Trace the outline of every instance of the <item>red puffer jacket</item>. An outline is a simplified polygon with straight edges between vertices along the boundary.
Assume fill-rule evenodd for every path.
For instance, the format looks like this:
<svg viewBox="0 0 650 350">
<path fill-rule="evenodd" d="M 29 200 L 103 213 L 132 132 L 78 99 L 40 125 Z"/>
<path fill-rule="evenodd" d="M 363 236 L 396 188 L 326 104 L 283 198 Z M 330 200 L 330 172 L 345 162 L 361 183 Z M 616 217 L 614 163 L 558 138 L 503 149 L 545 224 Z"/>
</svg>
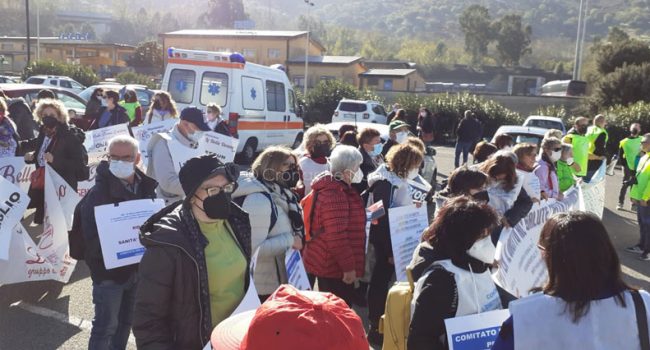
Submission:
<svg viewBox="0 0 650 350">
<path fill-rule="evenodd" d="M 312 185 L 312 190 L 318 193 L 314 211 L 312 240 L 306 244 L 303 252 L 304 262 L 307 272 L 319 277 L 330 278 L 342 278 L 344 272 L 355 270 L 357 277 L 363 276 L 365 263 L 365 229 L 366 219 L 365 212 L 360 195 L 354 188 L 341 181 L 336 180 L 330 172 L 325 172 L 316 178 Z"/>
</svg>

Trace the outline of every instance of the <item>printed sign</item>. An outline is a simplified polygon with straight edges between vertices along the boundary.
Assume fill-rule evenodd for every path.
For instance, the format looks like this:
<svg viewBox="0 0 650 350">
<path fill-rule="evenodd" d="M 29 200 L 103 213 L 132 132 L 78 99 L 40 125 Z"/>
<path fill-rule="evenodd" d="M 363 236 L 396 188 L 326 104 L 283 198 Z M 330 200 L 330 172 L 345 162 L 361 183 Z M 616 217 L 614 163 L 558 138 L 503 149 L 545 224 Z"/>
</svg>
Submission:
<svg viewBox="0 0 650 350">
<path fill-rule="evenodd" d="M 123 135 L 130 136 L 128 125 L 129 124 L 126 123 L 94 130 L 90 130 L 85 133 L 86 137 L 84 142 L 89 158 L 89 163 L 99 163 L 101 157 L 103 157 L 107 152 L 108 144 L 111 139 L 116 136 Z"/>
<path fill-rule="evenodd" d="M 448 342 L 450 350 L 487 350 L 491 349 L 497 337 L 502 324 L 510 315 L 508 310 L 497 310 L 488 312 L 460 317 L 447 319 L 445 321 Z"/>
<path fill-rule="evenodd" d="M 291 249 L 286 252 L 285 257 L 285 263 L 287 271 L 288 283 L 300 290 L 311 290 L 311 285 L 308 279 L 307 275 L 301 255 L 299 251 L 294 249 Z"/>
<path fill-rule="evenodd" d="M 30 199 L 25 191 L 10 182 L 4 178 L 0 177 L 0 260 L 8 260 L 12 234 L 15 226 L 19 224 L 30 201 Z"/>
<path fill-rule="evenodd" d="M 396 271 L 396 282 L 407 282 L 406 268 L 412 258 L 415 249 L 419 243 L 423 232 L 428 226 L 427 208 L 424 205 L 418 208 L 414 205 L 392 208 L 388 210 L 392 247 L 394 260 L 394 264 Z"/>
<path fill-rule="evenodd" d="M 167 142 L 168 147 L 171 155 L 174 167 L 176 173 L 180 173 L 180 170 L 185 163 L 190 159 L 204 154 L 203 150 L 200 146 L 196 148 L 189 147 L 182 144 L 176 140 L 172 139 Z"/>
<path fill-rule="evenodd" d="M 418 175 L 414 180 L 408 180 L 409 188 L 409 192 L 413 200 L 419 202 L 424 202 L 432 187 L 422 176 Z"/>
<path fill-rule="evenodd" d="M 141 225 L 154 214 L 164 207 L 164 201 L 160 199 L 153 200 L 149 199 L 136 200 L 123 202 L 116 204 L 108 204 L 95 207 L 95 215 L 104 263 L 107 269 L 111 269 L 134 264 L 139 263 L 144 253 L 145 249 L 140 243 L 138 234 Z"/>
<path fill-rule="evenodd" d="M 169 131 L 175 125 L 178 120 L 176 119 L 168 119 L 150 124 L 146 124 L 132 128 L 133 135 L 135 139 L 139 141 L 139 147 L 141 154 L 141 162 L 145 167 L 148 163 L 148 157 L 147 148 L 150 140 L 153 135 L 159 133 L 163 133 Z"/>
<path fill-rule="evenodd" d="M 238 139 L 220 134 L 215 132 L 206 132 L 199 147 L 202 147 L 205 153 L 211 153 L 216 155 L 218 159 L 224 163 L 233 162 L 235 157 L 239 141 Z"/>
</svg>

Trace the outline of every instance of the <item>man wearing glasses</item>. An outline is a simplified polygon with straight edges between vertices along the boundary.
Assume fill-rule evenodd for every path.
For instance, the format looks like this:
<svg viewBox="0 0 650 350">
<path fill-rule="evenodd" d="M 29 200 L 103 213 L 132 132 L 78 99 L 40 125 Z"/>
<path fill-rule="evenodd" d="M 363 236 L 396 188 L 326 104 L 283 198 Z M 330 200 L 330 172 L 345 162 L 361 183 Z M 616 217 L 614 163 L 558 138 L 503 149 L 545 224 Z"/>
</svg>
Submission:
<svg viewBox="0 0 650 350">
<path fill-rule="evenodd" d="M 109 141 L 108 158 L 98 164 L 95 184 L 78 205 L 74 215 L 80 218 L 80 227 L 84 240 L 84 259 L 89 268 L 93 285 L 92 295 L 95 312 L 88 349 L 125 349 L 131 329 L 136 290 L 138 282 L 138 264 L 106 270 L 99 238 L 94 208 L 102 205 L 140 199 L 156 198 L 155 189 L 157 185 L 156 181 L 148 177 L 136 167 L 140 160 L 140 154 L 137 140 L 129 136 L 117 136 Z"/>
<path fill-rule="evenodd" d="M 646 261 L 650 261 L 650 133 L 644 135 L 641 144 L 641 151 L 646 154 L 640 160 L 636 169 L 636 173 L 632 188 L 630 193 L 631 201 L 637 205 L 637 216 L 640 232 L 640 241 L 638 245 L 631 247 L 625 249 L 629 252 L 636 253 L 641 253 L 640 259 Z"/>
</svg>

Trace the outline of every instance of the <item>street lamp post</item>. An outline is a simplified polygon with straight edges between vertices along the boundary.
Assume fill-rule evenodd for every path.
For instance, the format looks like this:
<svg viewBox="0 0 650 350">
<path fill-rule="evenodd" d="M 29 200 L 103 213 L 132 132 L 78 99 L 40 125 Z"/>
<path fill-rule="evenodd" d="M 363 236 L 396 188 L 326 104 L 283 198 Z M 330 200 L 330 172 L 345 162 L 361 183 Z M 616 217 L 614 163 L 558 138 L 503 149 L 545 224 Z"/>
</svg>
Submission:
<svg viewBox="0 0 650 350">
<path fill-rule="evenodd" d="M 29 0 L 25 0 L 26 18 L 26 30 L 27 46 L 26 44 L 27 50 L 27 60 L 26 65 L 30 65 L 29 64 L 31 60 L 31 46 L 30 44 L 31 40 L 30 35 L 29 6 Z"/>
<path fill-rule="evenodd" d="M 574 62 L 573 80 L 578 80 L 580 79 L 582 64 L 585 37 L 587 18 L 589 0 L 580 0 L 577 37 L 576 38 L 576 46 Z"/>
<path fill-rule="evenodd" d="M 303 94 L 306 98 L 307 93 L 308 77 L 308 61 L 309 57 L 310 37 L 310 10 L 315 4 L 309 0 L 303 0 L 307 6 L 307 32 L 305 54 L 305 62 L 304 85 Z"/>
</svg>

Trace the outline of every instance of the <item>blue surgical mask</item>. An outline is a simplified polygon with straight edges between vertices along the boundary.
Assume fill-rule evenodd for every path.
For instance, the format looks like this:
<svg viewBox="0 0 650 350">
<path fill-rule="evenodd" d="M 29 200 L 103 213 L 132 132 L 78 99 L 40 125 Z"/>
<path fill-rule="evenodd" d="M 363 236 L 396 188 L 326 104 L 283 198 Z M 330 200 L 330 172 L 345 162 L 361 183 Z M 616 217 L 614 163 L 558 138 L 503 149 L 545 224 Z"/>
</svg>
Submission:
<svg viewBox="0 0 650 350">
<path fill-rule="evenodd" d="M 383 145 L 380 143 L 379 143 L 375 145 L 372 151 L 368 152 L 369 155 L 373 157 L 376 157 L 381 154 L 381 153 L 383 149 Z"/>
</svg>

